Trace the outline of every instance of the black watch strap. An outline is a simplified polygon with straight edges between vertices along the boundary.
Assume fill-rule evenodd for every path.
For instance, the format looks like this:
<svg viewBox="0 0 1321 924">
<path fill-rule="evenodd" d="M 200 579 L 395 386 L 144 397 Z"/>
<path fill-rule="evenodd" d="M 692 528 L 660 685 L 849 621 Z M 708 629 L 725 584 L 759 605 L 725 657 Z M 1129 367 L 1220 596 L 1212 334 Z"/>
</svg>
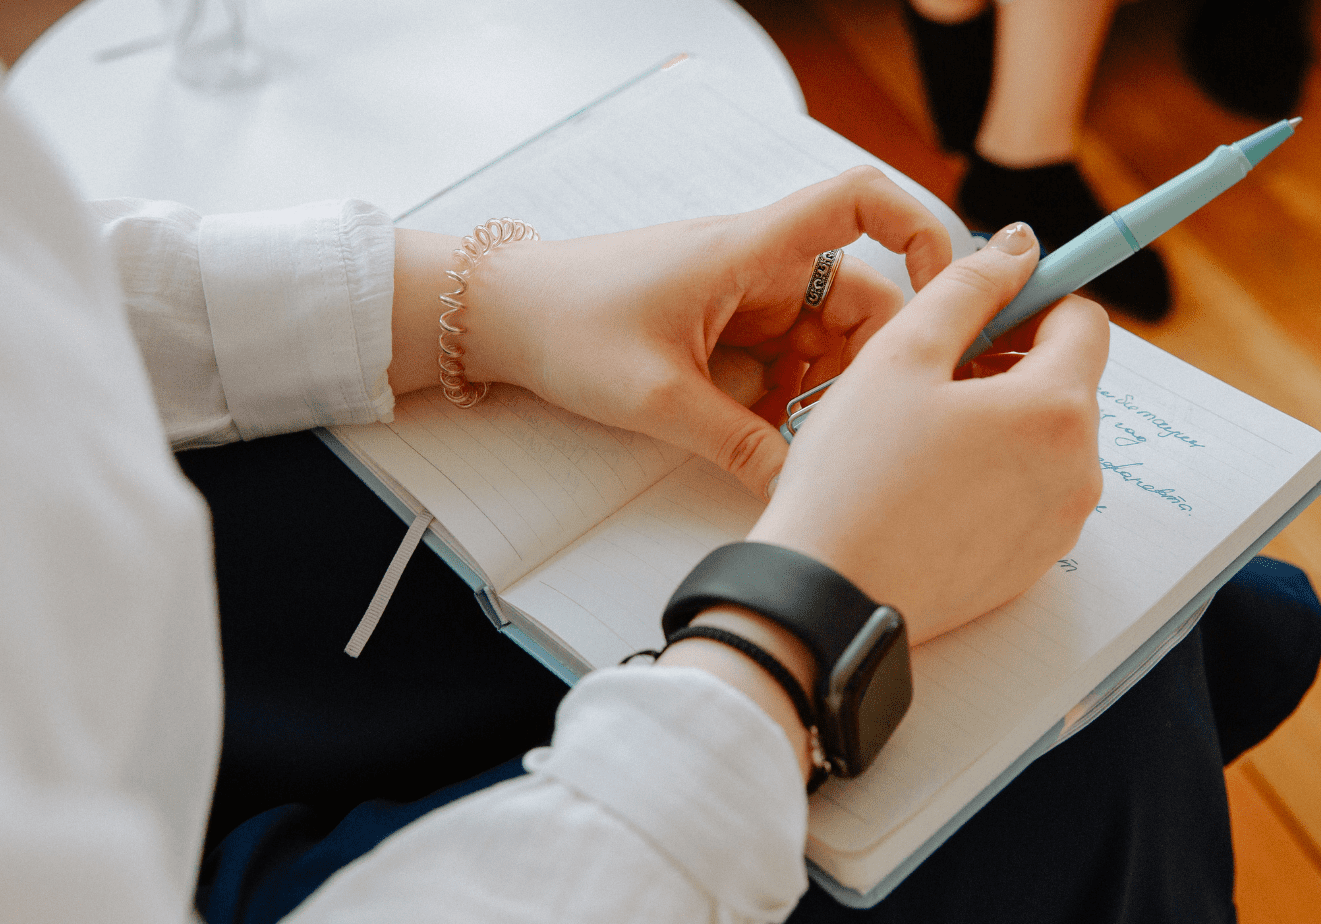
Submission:
<svg viewBox="0 0 1321 924">
<path fill-rule="evenodd" d="M 813 767 L 849 778 L 868 768 L 907 710 L 912 697 L 912 678 L 904 619 L 894 608 L 878 604 L 843 576 L 814 559 L 779 546 L 752 542 L 721 546 L 699 563 L 674 593 L 662 618 L 662 630 L 671 639 L 702 611 L 723 604 L 740 605 L 779 624 L 800 639 L 815 657 L 819 670 L 811 701 L 818 724 L 811 727 Z"/>
<path fill-rule="evenodd" d="M 732 602 L 764 615 L 790 630 L 809 647 L 824 671 L 835 664 L 879 605 L 836 571 L 807 556 L 780 546 L 754 542 L 740 542 L 717 548 L 698 564 L 672 595 L 661 622 L 666 639 L 707 608 Z M 808 623 L 804 614 L 830 613 L 830 619 L 813 618 Z"/>
</svg>

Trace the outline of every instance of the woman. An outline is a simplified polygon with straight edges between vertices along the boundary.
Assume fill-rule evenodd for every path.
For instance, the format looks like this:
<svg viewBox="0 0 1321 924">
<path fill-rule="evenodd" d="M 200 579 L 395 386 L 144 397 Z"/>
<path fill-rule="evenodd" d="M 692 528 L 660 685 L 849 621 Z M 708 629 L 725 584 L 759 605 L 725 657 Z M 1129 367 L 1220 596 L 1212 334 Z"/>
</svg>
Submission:
<svg viewBox="0 0 1321 924">
<path fill-rule="evenodd" d="M 166 443 L 191 447 L 388 414 L 393 393 L 437 382 L 435 308 L 455 240 L 395 232 L 379 210 L 350 201 L 262 215 L 204 218 L 173 204 L 105 203 L 89 218 L 23 124 L 5 108 L 0 138 L 3 418 L 4 665 L 0 672 L 0 831 L 6 919 L 176 921 L 189 914 L 219 750 L 220 663 L 206 513 L 170 458 Z M 904 611 L 915 642 L 952 627 L 1023 591 L 1073 542 L 1099 491 L 1094 390 L 1105 360 L 1107 324 L 1095 304 L 1069 297 L 1005 345 L 1027 355 L 1001 375 L 971 383 L 953 378 L 961 347 L 1024 282 L 1035 264 L 1035 239 L 1024 225 L 1006 228 L 987 249 L 947 269 L 949 245 L 935 220 L 874 170 L 856 170 L 753 213 L 558 244 L 510 243 L 482 256 L 463 295 L 462 374 L 472 381 L 510 381 L 596 419 L 662 436 L 713 458 L 771 501 L 751 537 L 808 555 Z M 552 747 L 533 758 L 530 774 L 423 815 L 332 879 L 294 913 L 297 919 L 783 920 L 802 895 L 807 735 L 785 691 L 759 664 L 716 642 L 695 638 L 667 650 L 657 667 L 600 671 L 565 698 Z M 790 454 L 771 426 L 724 397 L 705 374 L 709 352 L 720 338 L 757 352 L 781 390 L 849 367 Z M 855 261 L 846 263 L 821 314 L 801 309 L 814 256 L 863 233 L 905 253 L 919 296 L 901 312 L 892 288 Z M 255 881 L 286 897 L 308 884 L 280 881 L 283 828 L 258 819 L 259 843 L 241 860 L 238 889 L 216 889 L 237 849 L 226 837 L 203 878 L 219 914 L 246 915 L 232 899 Z M 796 639 L 740 611 L 714 610 L 701 617 L 755 638 L 804 683 L 813 669 Z M 935 570 L 949 533 L 971 518 L 988 525 L 972 534 L 956 577 Z M 278 742 L 255 742 L 273 760 L 259 775 L 264 786 L 306 771 L 280 766 Z M 33 34 L 31 20 L 6 7 L 3 31 L 12 50 Z M 1219 863 L 1223 838 L 1188 848 Z M 581 355 L 618 358 L 604 377 Z M 580 272 L 593 264 L 616 268 L 608 282 Z M 528 296 L 550 288 L 565 296 L 551 303 Z"/>
</svg>

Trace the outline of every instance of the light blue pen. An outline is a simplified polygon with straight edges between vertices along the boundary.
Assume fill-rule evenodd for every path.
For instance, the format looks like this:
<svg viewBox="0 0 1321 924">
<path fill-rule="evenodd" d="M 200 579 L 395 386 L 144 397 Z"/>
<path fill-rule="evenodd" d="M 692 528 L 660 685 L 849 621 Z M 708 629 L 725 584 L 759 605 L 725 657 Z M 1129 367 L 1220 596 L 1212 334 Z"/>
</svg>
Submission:
<svg viewBox="0 0 1321 924">
<path fill-rule="evenodd" d="M 1301 118 L 1286 119 L 1228 146 L 1219 146 L 1208 158 L 1106 217 L 1044 258 L 1017 296 L 984 328 L 958 362 L 960 366 L 989 349 L 993 340 L 1126 259 L 1245 177 L 1247 173 L 1292 134 Z M 829 381 L 795 398 L 786 408 L 789 418 L 780 430 L 787 440 L 791 440 L 811 408 L 804 403 L 828 387 Z"/>
</svg>

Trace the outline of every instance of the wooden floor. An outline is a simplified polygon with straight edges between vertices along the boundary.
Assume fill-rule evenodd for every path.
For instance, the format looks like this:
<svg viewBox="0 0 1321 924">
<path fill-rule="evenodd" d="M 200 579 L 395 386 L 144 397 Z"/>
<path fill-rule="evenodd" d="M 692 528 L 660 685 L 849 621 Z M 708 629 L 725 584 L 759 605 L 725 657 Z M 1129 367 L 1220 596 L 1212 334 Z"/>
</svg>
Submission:
<svg viewBox="0 0 1321 924">
<path fill-rule="evenodd" d="M 1160 325 L 1147 326 L 1116 317 L 1116 322 L 1250 394 L 1321 429 L 1321 69 L 1313 68 L 1299 115 L 1305 120 L 1298 133 L 1237 186 L 1156 242 L 1171 273 L 1174 312 Z M 776 40 L 800 79 L 810 114 L 895 166 L 951 203 L 964 162 L 939 150 L 927 117 L 920 81 L 897 0 L 740 0 Z M 1116 208 L 1198 161 L 1219 144 L 1239 139 L 1262 125 L 1223 111 L 1180 68 L 1176 38 L 1189 4 L 1184 0 L 1151 0 L 1121 8 L 1100 63 L 1082 139 L 1081 166 L 1105 206 Z M 1226 774 L 1236 848 L 1237 902 L 1243 924 L 1321 923 L 1321 688 L 1318 684 L 1295 714 L 1272 737 L 1231 766 Z M 1316 504 L 1272 542 L 1266 553 L 1301 566 L 1321 584 L 1321 504 Z M 1321 48 L 1321 15 L 1316 15 L 1311 32 Z"/>
</svg>

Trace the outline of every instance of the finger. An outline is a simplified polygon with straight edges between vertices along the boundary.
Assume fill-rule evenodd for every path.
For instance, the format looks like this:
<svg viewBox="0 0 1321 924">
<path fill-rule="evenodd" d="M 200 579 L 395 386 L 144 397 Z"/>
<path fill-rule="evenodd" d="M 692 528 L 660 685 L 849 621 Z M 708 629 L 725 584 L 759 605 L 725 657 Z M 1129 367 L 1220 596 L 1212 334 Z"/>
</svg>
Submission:
<svg viewBox="0 0 1321 924">
<path fill-rule="evenodd" d="M 834 348 L 840 338 L 828 332 L 817 315 L 804 313 L 790 330 L 789 341 L 793 352 L 810 362 Z"/>
<path fill-rule="evenodd" d="M 1010 329 L 994 339 L 988 353 L 1016 352 L 1025 353 L 1030 349 L 1035 341 L 1038 328 L 1049 312 L 1048 308 L 1029 318 L 1020 324 Z"/>
<path fill-rule="evenodd" d="M 1093 393 L 1107 364 L 1109 340 L 1109 321 L 1105 311 L 1096 303 L 1080 296 L 1067 296 L 1042 316 L 1036 327 L 1033 343 L 1022 360 L 1009 370 L 1009 374 L 1036 376 L 1059 387 L 1077 386 Z"/>
<path fill-rule="evenodd" d="M 823 304 L 820 320 L 823 331 L 843 338 L 846 342 L 841 362 L 846 366 L 871 336 L 893 318 L 903 306 L 904 298 L 902 290 L 896 284 L 862 260 L 846 259 L 838 270 L 836 283 Z"/>
<path fill-rule="evenodd" d="M 1036 267 L 1038 256 L 1037 240 L 1027 225 L 1019 223 L 1003 228 L 982 250 L 954 262 L 916 296 L 887 327 L 898 348 L 896 359 L 917 364 L 948 375 L 984 326 L 1018 293 Z"/>
<path fill-rule="evenodd" d="M 775 427 L 752 411 L 740 405 L 702 377 L 694 376 L 684 381 L 667 405 L 680 410 L 659 420 L 651 434 L 707 458 L 734 475 L 758 497 L 765 499 L 768 482 L 782 468 L 788 445 Z"/>
<path fill-rule="evenodd" d="M 820 252 L 848 244 L 864 233 L 892 252 L 905 254 L 906 266 L 915 289 L 921 289 L 950 262 L 952 251 L 948 231 L 930 211 L 877 168 L 864 166 L 852 169 L 832 179 L 807 187 L 765 208 L 752 221 L 773 239 L 791 240 L 792 258 L 811 262 Z"/>
<path fill-rule="evenodd" d="M 850 362 L 865 342 L 898 312 L 903 303 L 903 292 L 891 281 L 861 261 L 851 259 L 840 271 L 841 282 L 832 288 L 820 311 L 801 311 L 788 333 L 750 348 L 748 352 L 763 362 L 771 362 L 787 351 L 815 365 L 824 356 L 832 357 L 835 371 L 824 377 L 830 377 Z"/>
<path fill-rule="evenodd" d="M 847 344 L 839 342 L 833 350 L 821 356 L 811 363 L 802 380 L 802 390 L 807 391 L 839 375 L 847 365 L 844 356 Z"/>
<path fill-rule="evenodd" d="M 777 427 L 787 419 L 786 406 L 805 389 L 803 374 L 806 367 L 802 362 L 787 357 L 772 370 L 767 380 L 768 392 L 752 406 L 753 412 L 773 425 Z"/>
<path fill-rule="evenodd" d="M 903 307 L 903 292 L 895 283 L 861 260 L 847 259 L 842 262 L 835 280 L 820 310 L 800 310 L 787 333 L 762 340 L 757 336 L 766 322 L 761 311 L 735 315 L 720 336 L 721 343 L 745 344 L 748 352 L 762 362 L 769 363 L 785 352 L 791 350 L 810 362 L 838 348 L 840 341 L 847 340 L 846 362 L 851 360 L 864 343 Z"/>
</svg>

